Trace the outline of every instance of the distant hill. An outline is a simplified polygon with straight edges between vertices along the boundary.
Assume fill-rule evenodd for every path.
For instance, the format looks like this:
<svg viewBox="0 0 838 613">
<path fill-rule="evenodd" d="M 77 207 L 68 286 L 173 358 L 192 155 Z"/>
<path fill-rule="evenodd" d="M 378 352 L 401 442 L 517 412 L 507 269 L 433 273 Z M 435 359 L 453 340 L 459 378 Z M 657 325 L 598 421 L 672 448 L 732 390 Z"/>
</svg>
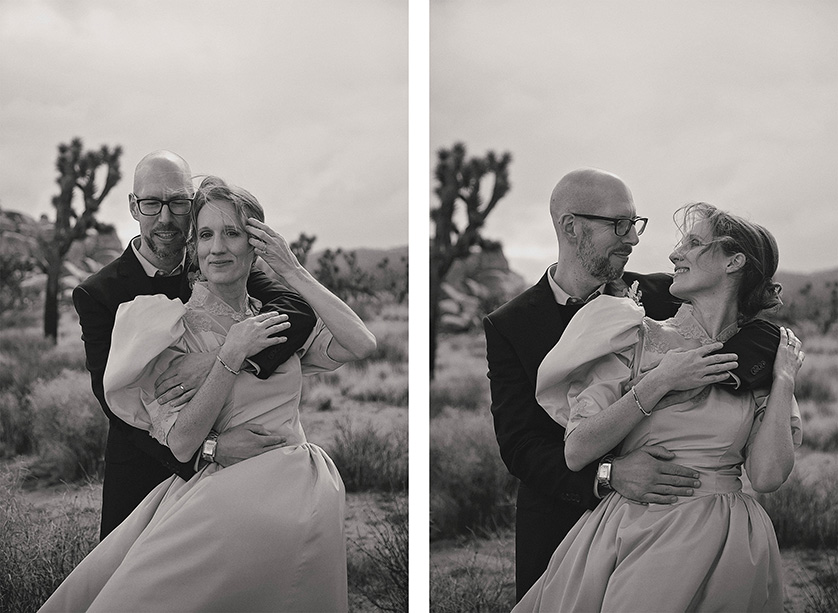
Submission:
<svg viewBox="0 0 838 613">
<path fill-rule="evenodd" d="M 377 289 L 385 289 L 393 283 L 394 277 L 400 277 L 406 279 L 408 272 L 408 245 L 386 249 L 361 248 L 353 249 L 341 249 L 341 253 L 354 253 L 356 265 L 373 280 L 373 286 Z M 325 249 L 308 253 L 305 266 L 311 273 L 316 273 L 318 269 L 318 262 L 325 253 Z M 340 256 L 336 258 L 335 263 L 342 272 L 346 272 L 348 267 L 344 258 Z M 338 249 L 330 249 L 333 254 Z"/>
<path fill-rule="evenodd" d="M 123 251 L 124 247 L 115 232 L 98 233 L 92 229 L 84 241 L 75 242 L 69 252 L 65 263 L 66 285 L 73 287 L 88 275 L 114 259 Z M 44 217 L 37 220 L 23 213 L 0 209 L 0 255 L 16 256 L 29 261 L 38 262 L 42 259 L 36 238 L 46 228 L 51 227 L 51 222 Z M 408 249 L 407 245 L 388 249 L 357 248 L 341 250 L 347 253 L 354 252 L 357 266 L 372 279 L 373 286 L 382 288 L 392 286 L 394 278 L 401 278 L 406 284 Z M 43 275 L 34 270 L 27 277 L 26 285 L 43 287 Z M 321 250 L 308 254 L 307 267 L 313 273 L 316 269 L 318 260 L 325 250 Z M 345 261 L 339 256 L 335 262 L 341 269 Z"/>
<path fill-rule="evenodd" d="M 808 286 L 812 287 L 808 292 L 811 297 L 820 300 L 825 300 L 829 298 L 831 291 L 831 283 L 838 283 L 838 268 L 812 273 L 799 273 L 780 271 L 775 275 L 775 280 L 783 286 L 783 290 L 781 296 L 790 298 L 798 296 L 802 290 Z"/>
</svg>

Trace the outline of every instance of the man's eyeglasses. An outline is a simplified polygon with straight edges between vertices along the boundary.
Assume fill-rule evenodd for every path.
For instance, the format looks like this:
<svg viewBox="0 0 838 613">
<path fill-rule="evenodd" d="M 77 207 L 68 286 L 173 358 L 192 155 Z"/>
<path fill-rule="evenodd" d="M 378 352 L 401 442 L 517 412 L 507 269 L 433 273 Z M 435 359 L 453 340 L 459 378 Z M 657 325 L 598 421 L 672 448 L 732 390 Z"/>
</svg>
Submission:
<svg viewBox="0 0 838 613">
<path fill-rule="evenodd" d="M 623 218 L 615 218 L 593 215 L 574 213 L 570 213 L 583 218 L 609 222 L 614 225 L 614 230 L 616 235 L 621 237 L 627 235 L 631 227 L 635 226 L 636 232 L 638 236 L 644 232 L 648 219 L 643 217 Z"/>
<path fill-rule="evenodd" d="M 189 214 L 193 203 L 193 199 L 184 197 L 180 197 L 167 200 L 162 200 L 154 198 L 148 198 L 140 199 L 134 196 L 141 214 L 148 216 L 153 216 L 160 213 L 164 205 L 168 206 L 171 213 L 180 216 Z"/>
</svg>

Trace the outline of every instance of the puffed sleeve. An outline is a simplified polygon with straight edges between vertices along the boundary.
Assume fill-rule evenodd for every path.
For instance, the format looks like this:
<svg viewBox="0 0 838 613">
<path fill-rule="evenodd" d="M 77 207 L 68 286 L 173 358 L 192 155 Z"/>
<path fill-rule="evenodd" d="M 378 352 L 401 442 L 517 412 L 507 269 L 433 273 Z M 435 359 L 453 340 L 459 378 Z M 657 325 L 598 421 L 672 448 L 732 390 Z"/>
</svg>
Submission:
<svg viewBox="0 0 838 613">
<path fill-rule="evenodd" d="M 768 389 L 753 391 L 753 397 L 756 404 L 756 409 L 753 423 L 746 446 L 746 456 L 749 455 L 749 449 L 763 421 L 768 400 L 770 396 Z M 792 441 L 795 449 L 801 446 L 803 437 L 802 428 L 802 420 L 799 406 L 794 396 L 792 396 L 792 401 L 790 421 L 790 427 L 792 435 Z"/>
<path fill-rule="evenodd" d="M 171 300 L 161 294 L 152 296 L 140 296 L 129 302 L 121 304 L 118 308 L 112 335 L 112 342 L 104 377 L 104 390 L 106 400 L 115 415 L 130 425 L 147 431 L 157 440 L 165 444 L 168 432 L 175 423 L 178 410 L 167 406 L 161 406 L 154 398 L 154 382 L 174 358 L 186 352 L 182 342 L 184 331 L 183 316 L 187 310 L 179 299 Z"/>
<path fill-rule="evenodd" d="M 571 320 L 559 341 L 547 355 L 539 367 L 536 386 L 536 397 L 539 403 L 555 421 L 566 428 L 566 436 L 582 420 L 606 408 L 623 395 L 623 384 L 631 378 L 631 362 L 639 337 L 644 310 L 630 299 L 602 295 L 581 308 Z"/>
<path fill-rule="evenodd" d="M 335 360 L 328 355 L 328 348 L 333 338 L 332 334 L 328 329 L 322 320 L 318 318 L 310 335 L 303 345 L 299 352 L 302 369 L 302 374 L 306 376 L 322 372 L 334 371 L 344 363 Z"/>
</svg>

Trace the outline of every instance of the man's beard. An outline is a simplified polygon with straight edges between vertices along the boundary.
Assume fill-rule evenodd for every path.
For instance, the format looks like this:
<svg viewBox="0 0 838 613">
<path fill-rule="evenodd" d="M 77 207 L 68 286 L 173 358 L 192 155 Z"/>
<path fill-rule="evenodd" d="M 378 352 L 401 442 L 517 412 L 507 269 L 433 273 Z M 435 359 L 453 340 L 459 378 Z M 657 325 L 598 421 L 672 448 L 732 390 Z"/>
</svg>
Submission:
<svg viewBox="0 0 838 613">
<path fill-rule="evenodd" d="M 581 235 L 577 256 L 586 272 L 596 279 L 605 282 L 617 279 L 621 277 L 623 273 L 623 266 L 616 266 L 612 264 L 608 256 L 603 256 L 596 252 L 591 239 L 591 233 L 583 231 Z"/>
<path fill-rule="evenodd" d="M 186 243 L 183 233 L 176 225 L 168 224 L 154 227 L 147 235 L 143 235 L 142 239 L 147 245 L 153 254 L 161 260 L 169 260 L 182 257 Z M 159 231 L 168 231 L 177 232 L 180 234 L 174 242 L 167 244 L 160 244 L 154 240 L 154 232 Z"/>
</svg>

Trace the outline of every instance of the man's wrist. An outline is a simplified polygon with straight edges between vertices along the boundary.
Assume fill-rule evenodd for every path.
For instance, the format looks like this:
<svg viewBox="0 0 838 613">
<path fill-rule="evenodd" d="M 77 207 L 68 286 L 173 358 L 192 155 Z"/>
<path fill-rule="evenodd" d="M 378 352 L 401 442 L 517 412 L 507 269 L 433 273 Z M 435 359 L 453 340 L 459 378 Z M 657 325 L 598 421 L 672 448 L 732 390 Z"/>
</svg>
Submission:
<svg viewBox="0 0 838 613">
<path fill-rule="evenodd" d="M 602 498 L 613 490 L 611 483 L 611 475 L 614 457 L 610 454 L 603 458 L 598 464 L 594 487 L 594 492 L 597 498 Z"/>
<path fill-rule="evenodd" d="M 201 456 L 202 460 L 208 463 L 216 463 L 217 447 L 217 440 L 219 436 L 218 432 L 211 430 L 202 445 Z"/>
</svg>

